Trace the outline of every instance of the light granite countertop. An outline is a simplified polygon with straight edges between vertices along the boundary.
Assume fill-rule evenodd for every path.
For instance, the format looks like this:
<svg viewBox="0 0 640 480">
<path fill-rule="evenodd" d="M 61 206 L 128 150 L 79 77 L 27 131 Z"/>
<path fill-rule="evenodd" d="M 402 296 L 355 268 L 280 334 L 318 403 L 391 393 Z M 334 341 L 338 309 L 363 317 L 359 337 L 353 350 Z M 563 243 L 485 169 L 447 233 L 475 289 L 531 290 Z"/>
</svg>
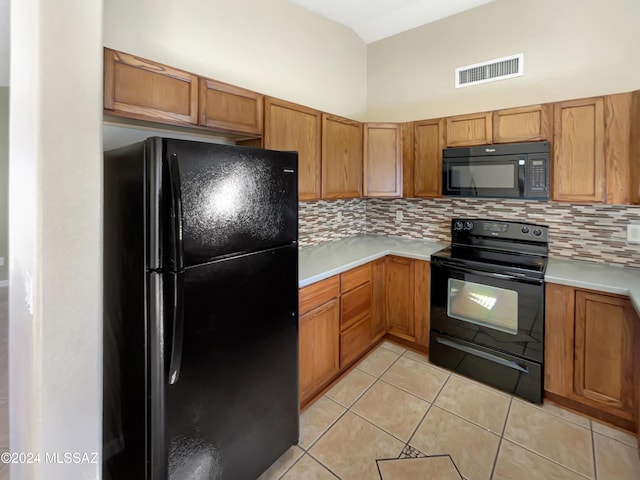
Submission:
<svg viewBox="0 0 640 480">
<path fill-rule="evenodd" d="M 545 275 L 545 281 L 553 283 L 628 296 L 633 304 L 636 311 L 640 316 L 640 269 L 588 262 L 550 258 Z"/>
<path fill-rule="evenodd" d="M 429 261 L 431 254 L 448 246 L 448 244 L 424 240 L 378 235 L 360 235 L 326 243 L 316 246 L 302 248 L 299 253 L 299 288 L 308 285 L 372 261 L 387 255 L 396 255 L 416 259 Z"/>
<path fill-rule="evenodd" d="M 422 260 L 430 260 L 431 254 L 449 245 L 426 240 L 378 235 L 361 235 L 326 243 L 316 246 L 302 248 L 299 253 L 299 288 L 351 269 L 387 255 L 395 255 Z M 640 269 L 630 268 L 587 262 L 550 258 L 545 277 L 545 281 L 564 285 L 629 296 L 636 310 L 640 316 Z"/>
</svg>

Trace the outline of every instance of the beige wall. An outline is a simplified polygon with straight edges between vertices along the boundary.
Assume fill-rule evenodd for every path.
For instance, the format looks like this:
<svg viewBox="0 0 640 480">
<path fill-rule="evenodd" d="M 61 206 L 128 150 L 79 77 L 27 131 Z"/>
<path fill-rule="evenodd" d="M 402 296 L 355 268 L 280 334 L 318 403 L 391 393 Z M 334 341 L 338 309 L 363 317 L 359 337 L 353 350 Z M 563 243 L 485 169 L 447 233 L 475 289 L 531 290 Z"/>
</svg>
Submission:
<svg viewBox="0 0 640 480">
<path fill-rule="evenodd" d="M 9 147 L 8 143 L 9 137 L 9 87 L 0 87 L 0 257 L 4 258 L 4 265 L 0 266 L 0 282 L 6 281 L 8 277 L 8 187 L 9 183 L 8 174 L 8 163 Z"/>
<path fill-rule="evenodd" d="M 350 29 L 311 13 L 284 0 L 196 0 L 184 2 L 173 0 L 106 0 L 104 7 L 104 45 L 109 47 L 155 60 L 199 74 L 329 112 L 361 120 L 366 110 L 366 46 Z"/>
<path fill-rule="evenodd" d="M 102 359 L 102 300 L 101 250 L 102 154 L 101 150 L 102 100 L 102 0 L 20 0 L 11 3 L 10 144 L 10 222 L 9 375 L 10 439 L 12 452 L 101 452 Z M 99 479 L 100 464 L 64 464 L 46 463 L 11 465 L 11 480 Z"/>
<path fill-rule="evenodd" d="M 368 45 L 368 120 L 402 121 L 436 117 L 596 95 L 629 91 L 640 88 L 640 0 L 499 0 L 480 7 Z M 516 53 L 524 53 L 525 73 L 523 77 L 458 89 L 454 89 L 454 71 L 456 67 L 472 64 Z"/>
</svg>

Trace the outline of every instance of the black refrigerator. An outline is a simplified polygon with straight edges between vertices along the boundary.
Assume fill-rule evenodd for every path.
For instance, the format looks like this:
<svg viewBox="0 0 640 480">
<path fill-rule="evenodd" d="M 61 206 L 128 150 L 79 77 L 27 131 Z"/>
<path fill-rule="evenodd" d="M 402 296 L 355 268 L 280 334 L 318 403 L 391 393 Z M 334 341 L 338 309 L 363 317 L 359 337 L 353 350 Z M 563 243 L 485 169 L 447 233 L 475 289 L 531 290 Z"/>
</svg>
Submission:
<svg viewBox="0 0 640 480">
<path fill-rule="evenodd" d="M 297 154 L 154 137 L 127 147 L 104 153 L 104 293 L 103 476 L 104 480 L 154 480 L 255 479 L 292 445 L 297 444 L 299 431 L 298 362 Z"/>
</svg>

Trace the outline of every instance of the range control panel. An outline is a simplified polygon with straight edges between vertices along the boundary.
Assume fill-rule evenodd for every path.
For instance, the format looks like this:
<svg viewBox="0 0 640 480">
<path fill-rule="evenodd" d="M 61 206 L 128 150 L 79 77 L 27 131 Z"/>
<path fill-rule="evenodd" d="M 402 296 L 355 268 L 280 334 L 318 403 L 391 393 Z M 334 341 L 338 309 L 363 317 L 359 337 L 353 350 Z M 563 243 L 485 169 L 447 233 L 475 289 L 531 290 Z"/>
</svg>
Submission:
<svg viewBox="0 0 640 480">
<path fill-rule="evenodd" d="M 549 243 L 548 226 L 527 223 L 496 220 L 460 218 L 452 219 L 451 228 L 452 241 L 459 243 L 465 243 L 464 240 L 473 237 L 483 237 L 501 239 L 515 241 Z"/>
</svg>

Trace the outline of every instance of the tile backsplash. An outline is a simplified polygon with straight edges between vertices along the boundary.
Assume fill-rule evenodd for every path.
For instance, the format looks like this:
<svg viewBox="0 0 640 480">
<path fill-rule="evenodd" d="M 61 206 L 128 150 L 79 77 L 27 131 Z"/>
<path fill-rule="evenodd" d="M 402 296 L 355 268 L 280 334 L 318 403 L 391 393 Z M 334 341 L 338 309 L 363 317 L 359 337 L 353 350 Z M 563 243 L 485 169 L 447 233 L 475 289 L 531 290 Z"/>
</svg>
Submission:
<svg viewBox="0 0 640 480">
<path fill-rule="evenodd" d="M 365 233 L 365 205 L 366 199 L 357 198 L 348 200 L 336 200 L 309 202 L 299 202 L 299 245 L 302 247 L 314 245 L 351 236 Z M 342 214 L 342 221 L 338 221 L 338 214 Z"/>
<path fill-rule="evenodd" d="M 551 239 L 550 256 L 614 264 L 640 267 L 640 244 L 629 244 L 626 240 L 626 231 L 628 223 L 640 223 L 640 206 L 600 205 L 584 205 L 514 200 L 437 199 L 362 199 L 300 203 L 300 246 L 307 246 L 358 234 L 383 234 L 450 242 L 450 218 L 461 217 L 498 219 L 536 223 L 549 226 Z M 402 221 L 396 221 L 396 210 L 402 210 Z M 343 221 L 338 224 L 336 220 L 339 211 L 343 211 Z"/>
</svg>

